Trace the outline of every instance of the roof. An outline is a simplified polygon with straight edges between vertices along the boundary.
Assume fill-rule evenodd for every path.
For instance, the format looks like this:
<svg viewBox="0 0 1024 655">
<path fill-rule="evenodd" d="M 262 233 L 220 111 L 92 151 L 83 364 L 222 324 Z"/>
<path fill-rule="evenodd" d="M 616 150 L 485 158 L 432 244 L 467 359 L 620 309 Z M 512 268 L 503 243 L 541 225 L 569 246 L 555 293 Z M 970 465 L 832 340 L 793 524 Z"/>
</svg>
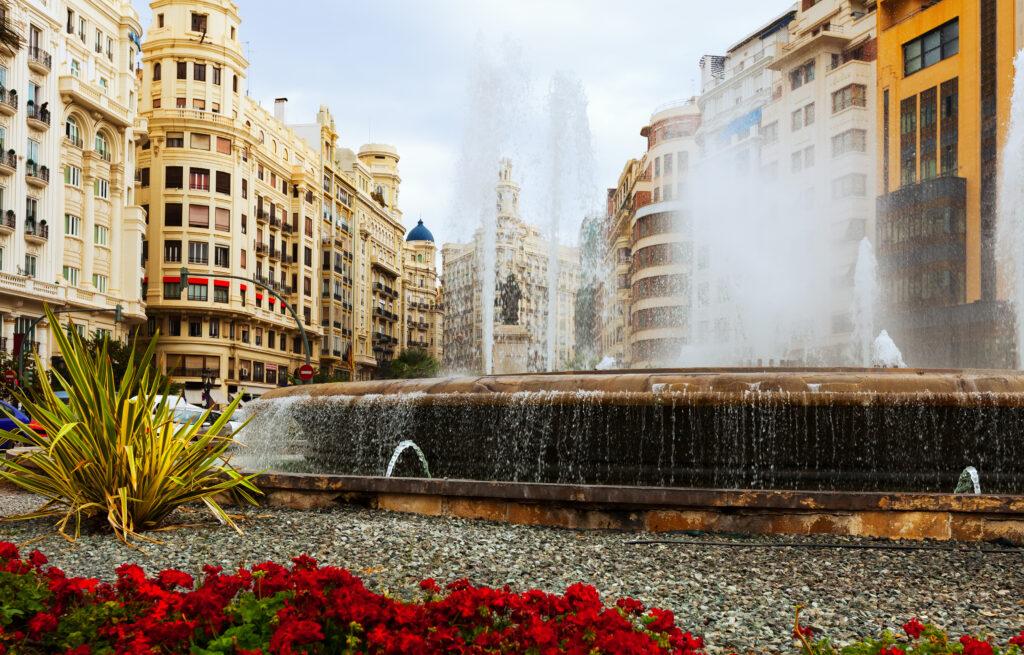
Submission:
<svg viewBox="0 0 1024 655">
<path fill-rule="evenodd" d="M 407 235 L 406 241 L 426 241 L 433 242 L 434 238 L 431 232 L 426 227 L 421 219 L 413 229 Z"/>
</svg>

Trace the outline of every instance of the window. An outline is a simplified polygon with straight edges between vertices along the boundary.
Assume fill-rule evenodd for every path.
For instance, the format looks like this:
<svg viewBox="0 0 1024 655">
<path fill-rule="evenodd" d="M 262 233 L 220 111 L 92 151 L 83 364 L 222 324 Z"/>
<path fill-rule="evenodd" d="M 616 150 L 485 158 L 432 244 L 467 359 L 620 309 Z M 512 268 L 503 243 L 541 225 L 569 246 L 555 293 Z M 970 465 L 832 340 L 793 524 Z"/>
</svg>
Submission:
<svg viewBox="0 0 1024 655">
<path fill-rule="evenodd" d="M 75 25 L 74 26 L 74 22 L 75 15 L 73 9 L 67 9 L 67 13 L 66 30 L 68 34 L 73 34 Z"/>
<path fill-rule="evenodd" d="M 813 124 L 815 119 L 815 107 L 814 103 L 810 103 L 804 107 L 804 125 L 808 126 Z"/>
<path fill-rule="evenodd" d="M 243 178 L 241 181 L 241 194 L 243 199 L 248 199 L 248 185 L 247 180 Z"/>
<path fill-rule="evenodd" d="M 189 241 L 189 263 L 200 264 L 209 264 L 209 245 L 207 242 Z"/>
<path fill-rule="evenodd" d="M 105 95 L 109 90 L 109 83 L 108 79 L 104 77 L 99 77 L 99 85 L 102 89 Z"/>
<path fill-rule="evenodd" d="M 107 37 L 106 42 L 106 53 L 108 60 L 113 61 L 113 40 L 111 37 Z"/>
<path fill-rule="evenodd" d="M 181 336 L 181 322 L 179 317 L 173 316 L 169 318 L 168 329 L 168 336 Z M 180 299 L 180 284 L 176 284 L 173 285 L 177 292 L 175 296 L 172 297 L 175 299 Z M 165 285 L 165 295 L 167 292 L 167 285 Z"/>
<path fill-rule="evenodd" d="M 231 174 L 223 171 L 216 171 L 216 186 L 215 188 L 217 193 L 226 194 L 231 194 Z"/>
<path fill-rule="evenodd" d="M 865 152 L 867 135 L 866 130 L 860 129 L 850 129 L 832 137 L 832 157 L 837 157 L 848 152 Z"/>
<path fill-rule="evenodd" d="M 903 45 L 904 67 L 904 74 L 909 75 L 959 53 L 959 33 L 958 18 L 947 23 Z"/>
<path fill-rule="evenodd" d="M 94 225 L 94 242 L 96 245 L 105 246 L 109 245 L 109 228 L 105 226 L 96 224 L 98 225 Z"/>
<path fill-rule="evenodd" d="M 221 246 L 215 246 L 214 253 L 215 254 L 214 261 L 215 266 L 226 268 L 230 266 L 230 255 L 229 257 L 230 249 L 226 246 Z"/>
<path fill-rule="evenodd" d="M 102 53 L 102 48 L 103 34 L 100 29 L 95 29 L 95 36 L 94 49 L 96 53 Z"/>
<path fill-rule="evenodd" d="M 25 260 L 24 275 L 35 278 L 37 272 L 37 256 L 30 254 L 25 254 Z"/>
<path fill-rule="evenodd" d="M 164 15 L 165 14 L 161 13 L 157 15 L 157 19 L 158 27 L 162 29 L 165 25 L 164 20 Z"/>
<path fill-rule="evenodd" d="M 81 62 L 77 59 L 72 58 L 70 62 L 70 73 L 73 77 L 77 78 L 81 78 Z"/>
<path fill-rule="evenodd" d="M 920 180 L 935 178 L 938 173 L 938 153 L 937 149 L 938 143 L 937 135 L 938 131 L 938 90 L 935 86 L 920 93 L 919 112 L 919 122 Z"/>
<path fill-rule="evenodd" d="M 802 151 L 797 151 L 791 154 L 791 171 L 795 173 L 802 170 Z"/>
<path fill-rule="evenodd" d="M 206 81 L 206 64 L 194 63 L 193 66 L 193 79 L 197 81 Z"/>
<path fill-rule="evenodd" d="M 182 226 L 182 203 L 166 203 L 164 208 L 165 226 L 178 227 Z"/>
<path fill-rule="evenodd" d="M 940 138 L 941 170 L 941 175 L 956 175 L 958 171 L 958 79 L 954 78 L 940 85 L 940 118 L 941 134 Z"/>
<path fill-rule="evenodd" d="M 183 97 L 177 97 L 175 106 L 182 109 L 187 108 L 187 98 Z"/>
<path fill-rule="evenodd" d="M 212 80 L 213 84 L 217 85 L 221 85 L 221 68 L 217 67 L 212 67 Z"/>
<path fill-rule="evenodd" d="M 190 168 L 190 175 L 189 188 L 192 190 L 196 190 L 209 191 L 210 187 L 210 170 L 205 168 L 194 168 Z"/>
<path fill-rule="evenodd" d="M 214 294 L 213 301 L 219 303 L 229 303 L 229 288 L 220 286 L 214 286 Z M 213 334 L 211 330 L 211 336 L 217 336 Z M 211 323 L 211 329 L 214 324 L 215 323 Z"/>
<path fill-rule="evenodd" d="M 68 140 L 79 147 L 82 145 L 81 130 L 77 120 L 73 117 L 68 117 L 65 123 L 65 133 Z"/>
<path fill-rule="evenodd" d="M 191 143 L 190 141 L 191 148 L 209 151 L 210 149 L 210 135 L 201 133 L 191 133 Z"/>
<path fill-rule="evenodd" d="M 152 105 L 154 109 L 159 109 L 162 105 L 162 101 L 160 97 L 155 97 L 152 101 Z M 150 143 L 148 139 L 143 142 L 143 149 L 149 149 Z"/>
<path fill-rule="evenodd" d="M 193 98 L 193 108 L 199 110 L 205 110 L 206 106 L 205 100 L 200 98 Z"/>
<path fill-rule="evenodd" d="M 95 135 L 94 148 L 105 160 L 110 161 L 110 149 L 108 141 L 106 137 L 102 132 Z"/>
<path fill-rule="evenodd" d="M 81 227 L 81 218 L 77 216 L 69 214 L 65 214 L 64 227 L 65 235 L 69 236 L 80 237 Z"/>
<path fill-rule="evenodd" d="M 78 26 L 78 35 L 82 43 L 86 43 L 86 19 L 80 16 Z"/>
<path fill-rule="evenodd" d="M 167 166 L 165 169 L 165 188 L 170 189 L 183 189 L 183 167 L 179 166 Z"/>
<path fill-rule="evenodd" d="M 814 166 L 815 159 L 814 146 L 809 146 L 803 149 L 803 164 L 805 169 L 809 168 Z"/>
<path fill-rule="evenodd" d="M 182 246 L 182 242 L 179 240 L 166 240 L 164 243 L 164 259 L 166 263 L 177 263 L 181 262 Z"/>
<path fill-rule="evenodd" d="M 791 131 L 798 131 L 802 127 L 803 123 L 803 117 L 804 113 L 802 109 L 798 109 L 792 113 L 791 118 Z"/>
<path fill-rule="evenodd" d="M 859 84 L 851 84 L 832 93 L 832 113 L 836 113 L 850 107 L 866 107 L 866 86 Z"/>
<path fill-rule="evenodd" d="M 191 30 L 197 32 L 207 32 L 207 15 L 194 12 L 191 13 Z"/>
<path fill-rule="evenodd" d="M 228 232 L 230 231 L 231 218 L 231 214 L 229 209 L 221 207 L 217 207 L 215 210 L 215 229 L 219 231 Z"/>
<path fill-rule="evenodd" d="M 312 267 L 312 249 L 309 247 L 304 247 L 304 264 L 308 267 Z"/>
<path fill-rule="evenodd" d="M 238 76 L 233 74 L 232 79 L 232 89 L 234 93 L 238 93 Z"/>
<path fill-rule="evenodd" d="M 188 80 L 188 61 L 180 61 L 177 63 L 178 71 L 177 78 L 180 80 Z"/>
<path fill-rule="evenodd" d="M 866 195 L 866 174 L 852 173 L 832 181 L 832 195 L 834 199 L 856 196 L 862 197 Z"/>
<path fill-rule="evenodd" d="M 81 175 L 82 171 L 79 167 L 68 164 L 64 169 L 64 183 L 67 185 L 77 187 L 81 187 Z"/>
<path fill-rule="evenodd" d="M 104 199 L 109 199 L 109 181 L 104 179 L 96 178 L 94 181 L 94 196 Z"/>
<path fill-rule="evenodd" d="M 149 167 L 139 168 L 139 183 L 142 188 L 148 188 L 150 184 L 150 171 Z"/>
<path fill-rule="evenodd" d="M 226 138 L 221 137 L 217 137 L 217 152 L 221 154 L 231 154 L 231 140 Z"/>
<path fill-rule="evenodd" d="M 184 132 L 167 132 L 167 147 L 172 148 L 184 148 Z"/>
<path fill-rule="evenodd" d="M 92 279 L 92 284 L 95 289 L 101 293 L 106 293 L 108 285 L 108 277 L 105 275 L 97 274 L 93 274 Z"/>
<path fill-rule="evenodd" d="M 156 62 L 153 67 L 153 71 L 152 80 L 155 81 L 161 81 L 161 64 L 158 62 Z"/>
<path fill-rule="evenodd" d="M 311 217 L 305 217 L 305 226 L 304 224 L 305 231 L 305 235 L 311 237 L 313 236 L 313 222 Z"/>
<path fill-rule="evenodd" d="M 79 279 L 80 269 L 68 266 L 63 266 L 62 275 L 66 282 L 71 286 L 77 287 L 79 283 Z"/>
<path fill-rule="evenodd" d="M 800 88 L 803 84 L 811 82 L 815 79 L 815 63 L 813 59 L 792 70 L 789 75 L 791 88 L 793 90 Z"/>
<path fill-rule="evenodd" d="M 900 135 L 901 185 L 905 186 L 916 183 L 917 145 L 917 96 L 912 96 L 901 101 Z"/>
<path fill-rule="evenodd" d="M 760 127 L 760 135 L 764 144 L 772 144 L 778 141 L 778 120 L 771 123 Z M 680 159 L 680 164 L 682 164 L 682 159 Z M 682 165 L 679 169 L 682 170 Z"/>
<path fill-rule="evenodd" d="M 205 228 L 209 228 L 209 207 L 204 205 L 189 204 L 189 227 Z"/>
</svg>

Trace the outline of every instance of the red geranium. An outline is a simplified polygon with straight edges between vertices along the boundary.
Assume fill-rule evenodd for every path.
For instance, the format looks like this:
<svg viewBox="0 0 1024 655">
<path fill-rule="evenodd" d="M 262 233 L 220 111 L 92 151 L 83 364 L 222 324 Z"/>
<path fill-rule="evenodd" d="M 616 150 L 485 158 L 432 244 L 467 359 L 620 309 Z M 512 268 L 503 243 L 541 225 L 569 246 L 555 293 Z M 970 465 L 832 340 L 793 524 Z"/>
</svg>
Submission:
<svg viewBox="0 0 1024 655">
<path fill-rule="evenodd" d="M 925 627 L 916 617 L 912 618 L 902 626 L 903 629 L 910 638 L 915 640 L 919 638 L 924 631 Z"/>
</svg>

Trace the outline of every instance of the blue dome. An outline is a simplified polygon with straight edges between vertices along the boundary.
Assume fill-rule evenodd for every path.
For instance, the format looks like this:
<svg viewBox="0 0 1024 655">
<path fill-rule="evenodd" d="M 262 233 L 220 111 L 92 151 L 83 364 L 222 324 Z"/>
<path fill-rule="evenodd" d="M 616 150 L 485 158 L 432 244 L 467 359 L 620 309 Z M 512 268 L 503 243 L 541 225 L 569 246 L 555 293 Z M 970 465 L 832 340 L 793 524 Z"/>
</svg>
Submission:
<svg viewBox="0 0 1024 655">
<path fill-rule="evenodd" d="M 422 219 L 418 221 L 418 225 L 410 231 L 407 236 L 407 241 L 426 241 L 433 242 L 434 238 L 432 234 L 424 225 Z"/>
</svg>

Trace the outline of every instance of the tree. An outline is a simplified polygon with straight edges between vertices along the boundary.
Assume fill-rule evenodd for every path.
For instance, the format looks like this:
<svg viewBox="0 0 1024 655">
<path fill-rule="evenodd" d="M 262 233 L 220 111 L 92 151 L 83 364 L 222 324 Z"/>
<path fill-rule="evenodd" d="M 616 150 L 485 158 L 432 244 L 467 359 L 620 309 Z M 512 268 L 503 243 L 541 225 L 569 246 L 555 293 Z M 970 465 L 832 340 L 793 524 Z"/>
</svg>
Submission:
<svg viewBox="0 0 1024 655">
<path fill-rule="evenodd" d="M 428 378 L 437 376 L 440 370 L 440 363 L 425 350 L 412 348 L 405 350 L 390 362 L 388 366 L 383 366 L 378 372 L 378 377 L 384 379 Z"/>
</svg>

